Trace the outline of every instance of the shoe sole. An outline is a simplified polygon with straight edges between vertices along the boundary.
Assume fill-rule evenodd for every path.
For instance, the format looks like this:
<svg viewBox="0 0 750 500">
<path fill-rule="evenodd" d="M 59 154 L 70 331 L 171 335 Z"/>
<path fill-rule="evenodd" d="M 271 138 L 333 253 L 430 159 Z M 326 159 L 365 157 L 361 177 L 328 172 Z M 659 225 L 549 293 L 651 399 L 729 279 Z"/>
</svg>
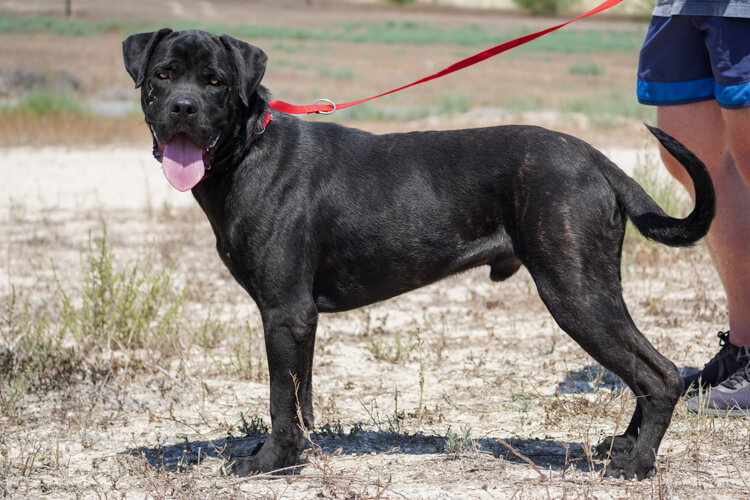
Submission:
<svg viewBox="0 0 750 500">
<path fill-rule="evenodd" d="M 697 408 L 692 408 L 688 405 L 688 411 L 695 414 L 701 414 L 713 416 L 727 417 L 744 418 L 750 417 L 750 409 L 732 408 L 727 409 L 715 408 L 707 408 L 703 407 Z"/>
</svg>

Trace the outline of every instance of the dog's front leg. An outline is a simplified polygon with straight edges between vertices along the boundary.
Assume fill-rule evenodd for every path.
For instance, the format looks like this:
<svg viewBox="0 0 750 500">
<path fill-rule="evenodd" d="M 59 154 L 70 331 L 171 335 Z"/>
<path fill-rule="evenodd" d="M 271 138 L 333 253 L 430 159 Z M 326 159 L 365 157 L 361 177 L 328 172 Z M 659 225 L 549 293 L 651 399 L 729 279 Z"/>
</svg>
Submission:
<svg viewBox="0 0 750 500">
<path fill-rule="evenodd" d="M 304 425 L 308 428 L 313 428 L 312 393 L 312 369 L 315 333 L 317 322 L 317 310 L 311 299 L 302 303 L 291 304 L 265 311 L 261 308 L 264 324 L 264 330 L 270 377 L 270 406 L 272 429 L 269 438 L 250 456 L 232 458 L 225 471 L 242 476 L 255 473 L 268 472 L 293 465 L 297 460 L 303 441 L 297 409 L 299 404 Z"/>
</svg>

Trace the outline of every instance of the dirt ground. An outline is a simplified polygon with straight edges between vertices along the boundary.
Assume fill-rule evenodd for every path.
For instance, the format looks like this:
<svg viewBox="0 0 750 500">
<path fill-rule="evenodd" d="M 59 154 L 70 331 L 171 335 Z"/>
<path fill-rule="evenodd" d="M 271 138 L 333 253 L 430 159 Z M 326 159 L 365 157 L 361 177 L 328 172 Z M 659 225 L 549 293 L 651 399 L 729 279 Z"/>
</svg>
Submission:
<svg viewBox="0 0 750 500">
<path fill-rule="evenodd" d="M 190 195 L 170 190 L 150 153 L 150 138 L 137 117 L 126 117 L 117 134 L 87 142 L 87 136 L 53 121 L 3 139 L 0 191 L 0 303 L 5 311 L 14 293 L 40 311 L 58 299 L 58 288 L 81 289 L 88 242 L 106 232 L 119 267 L 147 257 L 172 274 L 176 289 L 186 289 L 181 330 L 168 348 L 126 350 L 100 345 L 86 360 L 86 369 L 52 387 L 26 393 L 13 410 L 0 412 L 0 495 L 10 498 L 692 498 L 736 499 L 750 496 L 750 427 L 745 419 L 712 418 L 688 413 L 681 400 L 659 452 L 657 476 L 641 482 L 602 478 L 604 463 L 591 460 L 588 448 L 627 425 L 635 401 L 614 376 L 603 371 L 552 321 L 525 270 L 500 285 L 490 282 L 488 269 L 478 269 L 364 309 L 321 317 L 317 338 L 314 375 L 316 426 L 303 466 L 291 474 L 238 479 L 219 476 L 224 455 L 250 452 L 270 424 L 266 368 L 259 312 L 217 259 L 210 227 Z M 656 163 L 655 148 L 638 120 L 624 119 L 608 127 L 595 126 L 586 116 L 547 111 L 566 98 L 604 93 L 615 87 L 632 93 L 637 54 L 590 54 L 608 69 L 604 75 L 575 75 L 567 71 L 577 55 L 534 53 L 507 56 L 386 100 L 382 106 L 430 105 L 446 93 L 463 92 L 471 97 L 471 112 L 414 119 L 353 123 L 376 132 L 529 122 L 573 133 L 594 143 L 631 171 L 640 162 Z M 676 251 L 628 237 L 623 260 L 624 295 L 636 322 L 651 342 L 681 368 L 701 366 L 717 349 L 715 332 L 726 328 L 725 300 L 703 244 Z M 298 102 L 334 95 L 338 101 L 372 94 L 425 75 L 479 49 L 450 46 L 392 46 L 338 43 L 286 44 L 255 39 L 271 56 L 265 83 L 281 99 Z M 451 26 L 468 24 L 542 27 L 552 20 L 523 18 L 506 13 L 441 9 L 401 9 L 320 1 L 310 9 L 302 1 L 264 2 L 103 2 L 73 1 L 77 17 L 169 21 L 198 18 L 204 21 L 326 26 L 330 20 L 397 19 Z M 0 34 L 0 68 L 72 75 L 82 92 L 92 98 L 138 99 L 120 60 L 121 34 L 69 37 L 40 34 Z M 63 2 L 30 0 L 23 2 L 0 1 L 0 13 L 52 14 Z M 293 63 L 300 60 L 351 69 L 351 78 L 341 79 Z M 511 99 L 533 99 L 534 109 L 507 109 Z M 599 26 L 632 30 L 632 22 L 593 20 Z M 4 335 L 2 349 L 9 351 L 13 340 Z"/>
</svg>

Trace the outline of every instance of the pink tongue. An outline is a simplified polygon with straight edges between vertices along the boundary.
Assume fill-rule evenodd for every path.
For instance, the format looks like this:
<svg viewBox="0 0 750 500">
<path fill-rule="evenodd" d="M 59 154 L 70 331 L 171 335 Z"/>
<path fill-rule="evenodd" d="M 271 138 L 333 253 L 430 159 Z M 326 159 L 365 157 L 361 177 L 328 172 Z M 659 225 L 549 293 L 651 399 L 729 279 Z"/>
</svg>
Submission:
<svg viewBox="0 0 750 500">
<path fill-rule="evenodd" d="M 203 160 L 203 150 L 184 134 L 180 133 L 173 138 L 169 143 L 165 145 L 162 162 L 162 168 L 166 178 L 173 187 L 182 192 L 190 190 L 202 180 L 205 172 L 205 168 Z"/>
</svg>

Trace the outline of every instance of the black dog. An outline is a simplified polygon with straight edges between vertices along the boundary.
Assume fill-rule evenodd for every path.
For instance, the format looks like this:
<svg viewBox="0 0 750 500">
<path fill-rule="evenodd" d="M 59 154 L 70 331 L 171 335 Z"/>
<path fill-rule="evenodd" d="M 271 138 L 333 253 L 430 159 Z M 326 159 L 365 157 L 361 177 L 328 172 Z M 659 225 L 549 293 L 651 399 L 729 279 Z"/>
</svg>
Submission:
<svg viewBox="0 0 750 500">
<path fill-rule="evenodd" d="M 268 91 L 260 85 L 267 56 L 258 48 L 232 38 L 198 31 L 161 31 L 130 36 L 123 44 L 125 66 L 141 92 L 142 107 L 154 138 L 154 152 L 170 182 L 179 190 L 191 190 L 209 219 L 221 259 L 259 307 L 263 322 L 270 375 L 272 432 L 252 456 L 236 458 L 224 469 L 240 475 L 274 470 L 295 463 L 302 442 L 295 409 L 294 373 L 299 383 L 298 394 L 305 426 L 313 427 L 311 383 L 314 339 L 319 313 L 346 310 L 383 300 L 476 266 L 489 265 L 491 280 L 502 281 L 526 265 L 542 298 L 557 323 L 595 359 L 622 378 L 637 396 L 637 407 L 626 432 L 597 446 L 600 455 L 612 454 L 607 475 L 643 478 L 654 473 L 655 456 L 683 386 L 676 367 L 649 344 L 632 321 L 621 294 L 620 257 L 627 217 L 647 237 L 670 246 L 690 245 L 706 234 L 714 213 L 714 189 L 704 165 L 678 142 L 657 129 L 650 130 L 684 166 L 695 184 L 696 206 L 686 219 L 672 219 L 632 180 L 597 150 L 574 137 L 535 127 L 511 126 L 439 132 L 376 135 L 328 123 L 311 123 L 275 111 L 270 122 Z"/>
</svg>

